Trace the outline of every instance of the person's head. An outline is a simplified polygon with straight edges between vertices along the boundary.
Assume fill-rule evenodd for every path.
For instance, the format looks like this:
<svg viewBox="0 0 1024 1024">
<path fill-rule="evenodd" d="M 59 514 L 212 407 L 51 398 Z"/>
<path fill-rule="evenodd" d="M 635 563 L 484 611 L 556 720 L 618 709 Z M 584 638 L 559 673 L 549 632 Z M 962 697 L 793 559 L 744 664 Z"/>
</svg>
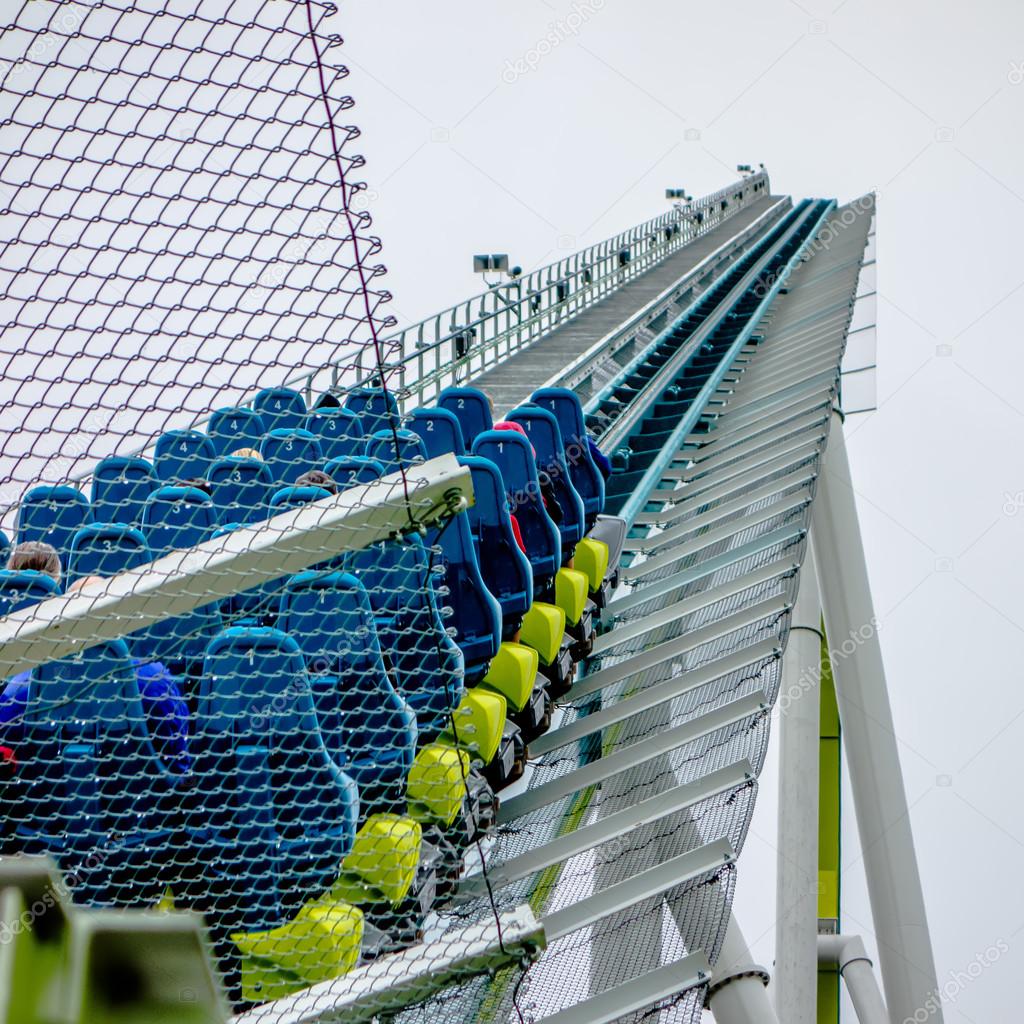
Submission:
<svg viewBox="0 0 1024 1024">
<path fill-rule="evenodd" d="M 235 458 L 240 458 L 253 459 L 259 461 L 263 461 L 263 457 L 257 449 L 250 447 L 244 447 L 235 450 L 230 453 L 230 457 Z"/>
<path fill-rule="evenodd" d="M 504 431 L 512 431 L 522 435 L 529 443 L 529 437 L 524 427 L 518 423 L 510 421 L 499 421 L 493 425 L 493 430 Z M 531 442 L 530 445 L 531 451 L 536 457 L 536 451 Z"/>
<path fill-rule="evenodd" d="M 326 490 L 333 494 L 338 494 L 338 487 L 336 482 L 330 475 L 323 471 L 319 470 L 312 470 L 303 474 L 296 479 L 295 485 L 301 487 L 318 487 Z"/>
<path fill-rule="evenodd" d="M 105 583 L 105 578 L 98 576 L 85 576 L 77 579 L 68 586 L 67 591 L 68 595 L 85 589 L 90 589 L 94 587 Z"/>
<path fill-rule="evenodd" d="M 7 566 L 8 570 L 32 570 L 44 573 L 59 583 L 61 578 L 62 567 L 59 554 L 54 547 L 44 542 L 29 541 L 20 543 L 14 547 L 8 559 Z"/>
</svg>

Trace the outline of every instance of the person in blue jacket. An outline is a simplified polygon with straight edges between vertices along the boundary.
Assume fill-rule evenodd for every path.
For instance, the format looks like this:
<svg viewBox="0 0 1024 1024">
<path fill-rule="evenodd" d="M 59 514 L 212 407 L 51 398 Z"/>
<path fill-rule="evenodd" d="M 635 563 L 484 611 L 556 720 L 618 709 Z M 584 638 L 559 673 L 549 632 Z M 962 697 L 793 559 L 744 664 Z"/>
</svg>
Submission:
<svg viewBox="0 0 1024 1024">
<path fill-rule="evenodd" d="M 177 680 L 161 662 L 133 659 L 139 693 L 154 750 L 172 772 L 185 775 L 191 768 L 189 749 L 189 711 Z M 0 744 L 11 749 L 16 757 L 17 745 L 22 740 L 21 720 L 25 712 L 31 672 L 23 672 L 11 678 L 0 696 Z M 84 577 L 74 582 L 68 589 L 69 593 L 103 582 L 101 577 Z"/>
</svg>

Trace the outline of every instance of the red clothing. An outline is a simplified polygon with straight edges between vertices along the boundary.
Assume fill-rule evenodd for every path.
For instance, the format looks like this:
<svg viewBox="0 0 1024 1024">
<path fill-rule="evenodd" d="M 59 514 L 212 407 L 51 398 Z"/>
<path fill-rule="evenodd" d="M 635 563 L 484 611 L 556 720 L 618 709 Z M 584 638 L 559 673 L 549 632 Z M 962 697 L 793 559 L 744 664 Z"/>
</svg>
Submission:
<svg viewBox="0 0 1024 1024">
<path fill-rule="evenodd" d="M 512 528 L 517 544 L 524 554 L 526 554 L 526 548 L 524 543 L 516 516 L 510 514 L 511 524 Z"/>
</svg>

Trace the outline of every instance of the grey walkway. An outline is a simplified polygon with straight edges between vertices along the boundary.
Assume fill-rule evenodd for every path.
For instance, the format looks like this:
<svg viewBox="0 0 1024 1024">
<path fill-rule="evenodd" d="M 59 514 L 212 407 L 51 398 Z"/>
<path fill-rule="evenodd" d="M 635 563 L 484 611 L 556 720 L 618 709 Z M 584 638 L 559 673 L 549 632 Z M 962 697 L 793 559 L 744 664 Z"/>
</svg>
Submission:
<svg viewBox="0 0 1024 1024">
<path fill-rule="evenodd" d="M 525 349 L 472 381 L 473 386 L 485 389 L 492 397 L 499 413 L 512 408 L 597 341 L 626 321 L 688 273 L 708 255 L 752 222 L 781 197 L 765 196 L 738 212 L 711 231 L 679 250 L 657 266 Z"/>
</svg>

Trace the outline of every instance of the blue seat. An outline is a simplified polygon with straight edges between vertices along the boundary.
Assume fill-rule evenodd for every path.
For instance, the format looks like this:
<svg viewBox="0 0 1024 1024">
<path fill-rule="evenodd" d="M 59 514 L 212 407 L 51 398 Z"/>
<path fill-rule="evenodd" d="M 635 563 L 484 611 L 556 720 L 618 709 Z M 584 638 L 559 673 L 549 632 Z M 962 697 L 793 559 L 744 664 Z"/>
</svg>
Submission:
<svg viewBox="0 0 1024 1024">
<path fill-rule="evenodd" d="M 359 417 L 363 429 L 364 435 L 368 436 L 380 430 L 400 427 L 400 414 L 396 398 L 392 392 L 377 388 L 360 387 L 352 389 L 345 397 L 343 407 Z"/>
<path fill-rule="evenodd" d="M 211 497 L 197 488 L 166 486 L 154 492 L 146 502 L 143 515 L 143 531 L 155 558 L 160 558 L 174 550 L 191 547 L 208 539 L 217 524 L 217 516 Z"/>
<path fill-rule="evenodd" d="M 174 430 L 162 434 L 155 444 L 154 467 L 159 479 L 166 483 L 205 478 L 217 456 L 214 444 L 206 434 L 197 430 Z"/>
<path fill-rule="evenodd" d="M 10 539 L 4 531 L 0 529 L 0 568 L 5 567 L 10 554 L 11 546 Z"/>
<path fill-rule="evenodd" d="M 137 457 L 112 457 L 99 461 L 93 472 L 91 500 L 94 521 L 98 523 L 117 523 L 133 526 L 140 526 L 145 502 L 149 495 L 161 485 L 152 465 L 147 460 Z"/>
<path fill-rule="evenodd" d="M 583 539 L 586 531 L 585 512 L 583 502 L 573 485 L 565 458 L 563 442 L 556 418 L 550 411 L 532 406 L 521 406 L 509 413 L 508 419 L 523 427 L 534 449 L 538 472 L 545 474 L 562 513 L 562 520 L 559 526 L 561 536 L 563 560 L 568 560 L 577 544 Z"/>
<path fill-rule="evenodd" d="M 356 486 L 370 483 L 381 478 L 385 473 L 385 467 L 376 460 L 361 456 L 334 458 L 325 465 L 324 470 L 336 483 L 340 491 Z"/>
<path fill-rule="evenodd" d="M 504 484 L 499 468 L 488 459 L 472 456 L 462 456 L 458 461 L 471 469 L 475 502 L 467 511 L 483 579 L 489 591 L 499 602 L 504 617 L 514 627 L 533 603 L 533 576 L 530 562 L 517 543 L 512 526 Z"/>
<path fill-rule="evenodd" d="M 268 516 L 270 498 L 278 486 L 269 468 L 259 459 L 242 457 L 227 457 L 217 460 L 211 467 L 207 478 L 211 489 L 211 498 L 218 522 L 249 524 L 264 520 Z"/>
<path fill-rule="evenodd" d="M 292 486 L 276 489 L 270 500 L 271 516 L 285 511 L 303 506 L 331 496 L 331 492 L 323 488 L 314 486 Z"/>
<path fill-rule="evenodd" d="M 216 410 L 211 416 L 207 428 L 208 435 L 214 446 L 216 456 L 226 456 L 241 448 L 252 448 L 258 451 L 267 429 L 262 418 L 255 410 L 242 407 L 227 407 Z"/>
<path fill-rule="evenodd" d="M 162 765 L 151 742 L 133 665 L 124 642 L 118 640 L 98 643 L 68 658 L 49 662 L 33 670 L 29 683 L 18 751 L 19 781 L 25 794 L 17 828 L 17 847 L 26 854 L 47 854 L 55 858 L 64 875 L 75 878 L 73 894 L 77 902 L 103 906 L 134 905 L 157 900 L 168 884 L 175 884 L 172 842 L 174 834 L 172 804 L 173 778 Z"/>
<path fill-rule="evenodd" d="M 259 414 L 267 431 L 272 431 L 277 429 L 292 430 L 303 428 L 307 414 L 306 404 L 301 394 L 289 388 L 282 387 L 264 389 L 258 393 L 252 403 L 254 411 Z"/>
<path fill-rule="evenodd" d="M 163 487 L 150 496 L 144 511 L 143 528 L 154 558 L 160 558 L 175 550 L 190 548 L 210 538 L 217 525 L 215 508 L 209 496 L 196 488 L 182 487 Z M 221 628 L 220 612 L 216 605 L 205 605 L 181 616 L 160 620 L 145 630 L 151 655 L 176 670 L 186 669 L 202 657 L 209 639 Z"/>
<path fill-rule="evenodd" d="M 605 497 L 605 481 L 591 454 L 585 423 L 583 410 L 578 397 L 572 390 L 561 388 L 543 388 L 534 392 L 531 400 L 535 404 L 553 413 L 558 421 L 565 450 L 565 457 L 573 484 L 583 501 L 588 526 L 592 526 L 597 516 L 603 512 Z"/>
<path fill-rule="evenodd" d="M 374 433 L 366 439 L 364 455 L 368 458 L 374 459 L 383 465 L 386 474 L 397 472 L 401 469 L 427 460 L 427 450 L 421 438 L 410 430 L 402 429 L 395 431 L 385 429 Z"/>
<path fill-rule="evenodd" d="M 260 448 L 261 454 L 274 479 L 279 484 L 293 484 L 303 473 L 319 468 L 324 459 L 322 448 L 317 438 L 310 432 L 300 429 L 274 429 L 264 438 Z"/>
<path fill-rule="evenodd" d="M 502 614 L 500 605 L 487 588 L 482 577 L 467 513 L 459 512 L 444 527 L 428 531 L 428 544 L 439 546 L 441 553 L 438 562 L 444 567 L 447 596 L 442 603 L 453 609 L 450 624 L 455 629 L 455 638 L 463 654 L 467 682 L 471 684 L 482 678 L 500 646 L 502 630 Z"/>
<path fill-rule="evenodd" d="M 357 783 L 366 810 L 392 810 L 403 806 L 405 781 L 415 756 L 417 736 L 416 718 L 410 706 L 399 696 L 386 672 L 368 594 L 353 574 L 337 572 L 326 574 L 306 571 L 290 578 L 282 596 L 277 626 L 296 640 L 305 656 L 321 730 L 326 745 L 333 758 Z"/>
<path fill-rule="evenodd" d="M 340 769 L 325 746 L 319 727 L 304 659 L 294 638 L 271 628 L 231 628 L 218 633 L 206 651 L 194 714 L 194 795 L 188 822 L 203 877 L 188 901 L 206 911 L 216 940 L 233 931 L 256 931 L 284 924 L 305 902 L 323 893 L 336 879 L 341 861 L 353 845 L 359 812 L 357 785 Z"/>
<path fill-rule="evenodd" d="M 339 458 L 361 455 L 364 447 L 364 432 L 358 416 L 348 409 L 337 408 L 319 408 L 308 414 L 303 425 L 304 429 L 318 438 L 325 460 L 333 460 Z"/>
<path fill-rule="evenodd" d="M 127 525 L 114 523 L 98 523 L 81 528 L 72 539 L 67 575 L 69 583 L 81 578 L 91 576 L 110 577 L 151 562 L 152 554 L 144 534 L 138 529 Z"/>
<path fill-rule="evenodd" d="M 31 488 L 21 501 L 17 516 L 16 538 L 18 543 L 33 541 L 49 543 L 60 553 L 62 566 L 66 566 L 72 537 L 77 530 L 93 521 L 91 505 L 81 492 L 71 486 L 59 485 L 55 486 L 39 486 Z"/>
<path fill-rule="evenodd" d="M 61 586 L 47 574 L 33 570 L 14 570 L 0 569 L 0 617 L 8 615 L 20 609 L 37 603 L 47 598 L 61 593 Z"/>
<path fill-rule="evenodd" d="M 439 407 L 454 414 L 460 423 L 465 445 L 470 448 L 481 433 L 491 430 L 493 426 L 493 418 L 489 400 L 481 390 L 470 387 L 453 387 L 442 390 L 437 403 Z"/>
<path fill-rule="evenodd" d="M 461 426 L 457 417 L 447 409 L 435 408 L 421 408 L 414 411 L 411 415 L 408 427 L 420 436 L 423 441 L 429 458 L 434 458 L 448 453 L 463 455 L 467 452 Z"/>
<path fill-rule="evenodd" d="M 457 708 L 464 694 L 463 661 L 460 649 L 446 631 L 437 604 L 429 555 L 420 538 L 413 536 L 404 540 L 375 544 L 347 556 L 348 566 L 364 585 L 370 600 L 382 649 L 394 672 L 398 691 L 416 714 L 421 743 L 432 742 L 449 725 L 451 712 Z"/>
<path fill-rule="evenodd" d="M 516 517 L 533 572 L 535 591 L 546 591 L 561 565 L 561 543 L 559 530 L 544 509 L 538 474 L 530 443 L 522 435 L 510 430 L 484 432 L 479 436 L 473 446 L 473 454 L 489 459 L 498 467 L 504 484 L 510 513 Z"/>
</svg>

